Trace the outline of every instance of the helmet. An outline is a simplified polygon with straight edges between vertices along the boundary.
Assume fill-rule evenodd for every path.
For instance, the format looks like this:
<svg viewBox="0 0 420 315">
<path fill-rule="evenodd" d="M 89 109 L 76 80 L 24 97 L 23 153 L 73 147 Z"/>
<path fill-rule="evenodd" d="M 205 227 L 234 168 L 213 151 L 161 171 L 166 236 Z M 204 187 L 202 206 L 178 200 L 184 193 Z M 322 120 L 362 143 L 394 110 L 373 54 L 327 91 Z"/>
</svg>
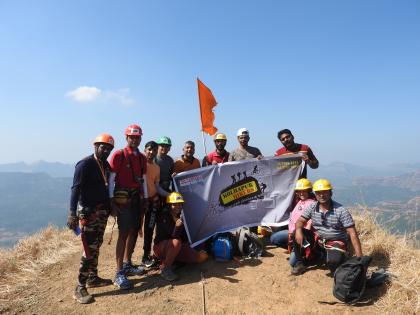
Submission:
<svg viewBox="0 0 420 315">
<path fill-rule="evenodd" d="M 214 137 L 214 140 L 223 140 L 227 141 L 227 138 L 225 134 L 221 133 L 217 133 Z"/>
<path fill-rule="evenodd" d="M 111 135 L 107 134 L 101 134 L 97 136 L 94 141 L 94 144 L 101 143 L 105 143 L 111 145 L 113 148 L 114 146 L 114 139 Z"/>
<path fill-rule="evenodd" d="M 183 203 L 184 203 L 184 200 L 181 194 L 177 192 L 172 192 L 167 196 L 166 201 L 168 204 Z"/>
<path fill-rule="evenodd" d="M 237 131 L 237 135 L 238 137 L 242 135 L 249 136 L 249 132 L 247 128 L 241 128 Z"/>
<path fill-rule="evenodd" d="M 295 190 L 304 190 L 311 189 L 312 187 L 311 183 L 308 179 L 304 178 L 297 180 L 295 187 Z"/>
<path fill-rule="evenodd" d="M 316 181 L 315 181 L 313 185 L 313 190 L 314 192 L 321 191 L 332 190 L 332 187 L 329 181 L 325 179 L 320 179 Z"/>
<path fill-rule="evenodd" d="M 271 232 L 270 232 L 269 228 L 264 227 L 262 226 L 258 226 L 257 231 L 258 235 L 265 236 L 270 236 Z"/>
<path fill-rule="evenodd" d="M 166 136 L 162 136 L 156 141 L 158 145 L 167 145 L 171 146 L 172 145 L 171 140 L 169 137 Z"/>
<path fill-rule="evenodd" d="M 142 136 L 142 130 L 140 126 L 133 124 L 131 125 L 130 125 L 126 128 L 125 133 L 126 136 Z"/>
</svg>

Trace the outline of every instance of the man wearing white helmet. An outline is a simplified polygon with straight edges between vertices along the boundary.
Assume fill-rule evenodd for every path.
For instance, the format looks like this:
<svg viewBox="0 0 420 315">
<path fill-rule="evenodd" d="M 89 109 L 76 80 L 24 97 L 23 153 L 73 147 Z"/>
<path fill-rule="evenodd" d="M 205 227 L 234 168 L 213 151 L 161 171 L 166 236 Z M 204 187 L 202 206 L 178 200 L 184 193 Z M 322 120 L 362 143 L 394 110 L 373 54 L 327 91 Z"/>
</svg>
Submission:
<svg viewBox="0 0 420 315">
<path fill-rule="evenodd" d="M 245 160 L 255 158 L 259 159 L 263 158 L 261 151 L 258 148 L 254 147 L 248 145 L 250 138 L 248 129 L 244 128 L 240 128 L 237 133 L 238 143 L 239 141 L 239 147 L 231 152 L 229 156 L 229 161 L 234 161 Z"/>
</svg>

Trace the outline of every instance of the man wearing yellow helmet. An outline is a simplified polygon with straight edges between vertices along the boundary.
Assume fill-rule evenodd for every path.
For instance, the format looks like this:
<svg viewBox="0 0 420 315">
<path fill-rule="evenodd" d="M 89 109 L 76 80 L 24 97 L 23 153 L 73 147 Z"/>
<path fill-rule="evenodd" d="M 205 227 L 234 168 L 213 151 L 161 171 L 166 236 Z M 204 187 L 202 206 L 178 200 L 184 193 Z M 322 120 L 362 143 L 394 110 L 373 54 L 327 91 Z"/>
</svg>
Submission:
<svg viewBox="0 0 420 315">
<path fill-rule="evenodd" d="M 203 160 L 203 166 L 214 165 L 220 163 L 224 163 L 228 161 L 229 156 L 229 152 L 226 151 L 225 148 L 227 141 L 226 135 L 222 133 L 217 133 L 214 137 L 214 141 L 216 149 L 212 152 L 207 155 Z"/>
<path fill-rule="evenodd" d="M 156 232 L 153 249 L 155 256 L 161 260 L 160 269 L 162 277 L 168 281 L 174 281 L 179 277 L 172 271 L 172 266 L 175 260 L 178 261 L 188 263 L 197 263 L 204 262 L 208 257 L 207 253 L 203 251 L 198 251 L 190 247 L 188 241 L 181 214 L 184 200 L 181 194 L 177 192 L 173 192 L 168 195 L 166 202 L 167 204 L 157 216 L 157 221 Z"/>
<path fill-rule="evenodd" d="M 302 273 L 306 270 L 302 260 L 302 247 L 305 239 L 310 237 L 309 232 L 303 228 L 308 221 L 312 219 L 312 225 L 316 235 L 318 248 L 323 254 L 327 265 L 333 274 L 336 268 L 344 261 L 349 239 L 349 237 L 357 257 L 363 256 L 360 242 L 353 218 L 348 210 L 332 199 L 332 187 L 329 181 L 324 179 L 320 179 L 314 182 L 313 188 L 317 201 L 306 209 L 302 214 L 296 224 L 293 247 L 296 255 L 296 263 L 292 270 L 292 274 L 297 275 Z"/>
<path fill-rule="evenodd" d="M 296 223 L 305 209 L 315 202 L 314 199 L 313 194 L 311 194 L 311 190 L 312 186 L 310 181 L 306 178 L 302 178 L 297 181 L 295 185 L 295 194 L 298 200 L 299 200 L 290 215 L 289 222 L 287 230 L 281 230 L 274 233 L 270 236 L 270 242 L 275 245 L 282 247 L 287 248 L 290 254 L 289 263 L 293 268 L 296 262 L 296 257 L 291 245 L 292 235 L 295 230 Z M 304 227 L 304 228 L 311 231 L 312 224 L 311 220 L 309 220 Z"/>
</svg>

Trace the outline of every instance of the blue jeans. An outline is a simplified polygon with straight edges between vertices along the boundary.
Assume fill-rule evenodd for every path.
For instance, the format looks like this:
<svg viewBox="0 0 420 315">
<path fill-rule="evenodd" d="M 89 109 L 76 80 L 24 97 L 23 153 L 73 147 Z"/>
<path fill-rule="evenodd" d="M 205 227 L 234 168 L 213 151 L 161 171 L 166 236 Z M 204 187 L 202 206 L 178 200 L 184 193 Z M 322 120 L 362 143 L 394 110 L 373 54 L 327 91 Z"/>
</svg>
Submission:
<svg viewBox="0 0 420 315">
<path fill-rule="evenodd" d="M 284 248 L 288 249 L 288 231 L 287 229 L 285 230 L 281 230 L 274 233 L 270 236 L 270 240 L 271 244 Z M 289 260 L 289 264 L 293 267 L 296 263 L 297 262 L 297 258 L 295 253 L 292 249 L 292 251 L 290 254 Z"/>
<path fill-rule="evenodd" d="M 288 231 L 287 229 L 285 230 L 281 230 L 274 233 L 270 236 L 270 240 L 271 244 L 284 248 L 287 248 L 288 244 Z"/>
</svg>

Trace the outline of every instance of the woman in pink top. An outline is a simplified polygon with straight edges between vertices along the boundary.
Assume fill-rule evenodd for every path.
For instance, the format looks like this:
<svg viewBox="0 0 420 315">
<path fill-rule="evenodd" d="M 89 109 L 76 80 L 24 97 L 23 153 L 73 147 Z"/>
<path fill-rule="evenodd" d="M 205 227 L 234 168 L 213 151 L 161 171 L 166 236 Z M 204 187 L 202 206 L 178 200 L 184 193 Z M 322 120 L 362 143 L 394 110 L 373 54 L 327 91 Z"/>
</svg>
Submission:
<svg viewBox="0 0 420 315">
<path fill-rule="evenodd" d="M 316 201 L 311 197 L 311 191 L 312 187 L 311 182 L 305 178 L 297 180 L 295 188 L 295 193 L 299 200 L 291 213 L 289 221 L 288 230 L 282 230 L 275 233 L 271 235 L 270 240 L 272 244 L 283 247 L 288 247 L 289 240 L 291 240 L 291 236 L 295 229 L 296 223 L 306 208 Z M 296 261 L 294 252 L 289 249 L 290 254 L 289 263 L 293 267 Z M 312 222 L 313 221 L 309 220 L 304 228 L 310 230 L 312 226 Z"/>
</svg>

